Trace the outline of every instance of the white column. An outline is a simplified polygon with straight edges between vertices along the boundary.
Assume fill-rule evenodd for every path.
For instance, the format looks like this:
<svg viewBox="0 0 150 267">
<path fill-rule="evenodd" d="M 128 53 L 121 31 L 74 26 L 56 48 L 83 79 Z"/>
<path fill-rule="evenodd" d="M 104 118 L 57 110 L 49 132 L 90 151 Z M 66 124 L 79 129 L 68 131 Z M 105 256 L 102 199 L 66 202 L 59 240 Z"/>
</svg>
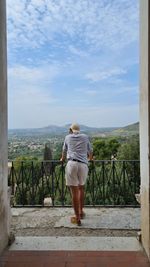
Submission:
<svg viewBox="0 0 150 267">
<path fill-rule="evenodd" d="M 9 212 L 7 190 L 8 189 L 7 182 L 8 157 L 7 154 L 7 99 L 7 67 L 6 46 L 6 1 L 4 0 L 0 0 L 0 254 L 2 251 L 6 246 L 8 242 L 9 230 Z"/>
<path fill-rule="evenodd" d="M 141 166 L 140 164 L 141 172 L 141 219 L 142 239 L 142 243 L 145 250 L 150 259 L 150 39 L 149 41 L 150 35 L 150 23 L 149 19 L 150 15 L 150 7 L 149 0 L 140 0 L 140 156 Z"/>
</svg>

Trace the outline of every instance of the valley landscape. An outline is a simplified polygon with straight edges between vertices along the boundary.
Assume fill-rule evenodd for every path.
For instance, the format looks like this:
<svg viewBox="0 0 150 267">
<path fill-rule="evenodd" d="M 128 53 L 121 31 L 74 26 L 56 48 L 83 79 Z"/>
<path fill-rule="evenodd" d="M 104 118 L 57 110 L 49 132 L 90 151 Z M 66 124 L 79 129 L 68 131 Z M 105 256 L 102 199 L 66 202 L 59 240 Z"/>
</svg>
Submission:
<svg viewBox="0 0 150 267">
<path fill-rule="evenodd" d="M 8 154 L 9 160 L 14 160 L 19 157 L 35 157 L 42 160 L 43 156 L 44 147 L 46 143 L 49 143 L 53 155 L 53 159 L 59 159 L 64 138 L 68 133 L 68 131 L 70 124 L 66 124 L 65 126 L 60 126 L 52 125 L 45 127 L 41 128 L 25 129 L 10 129 L 8 132 Z M 108 138 L 115 138 L 125 140 L 133 136 L 134 135 L 139 136 L 139 124 L 138 122 L 121 128 L 119 127 L 113 127 L 101 128 L 91 127 L 83 125 L 80 125 L 81 129 L 81 132 L 88 134 L 88 135 L 92 141 L 95 138 L 105 139 Z"/>
</svg>

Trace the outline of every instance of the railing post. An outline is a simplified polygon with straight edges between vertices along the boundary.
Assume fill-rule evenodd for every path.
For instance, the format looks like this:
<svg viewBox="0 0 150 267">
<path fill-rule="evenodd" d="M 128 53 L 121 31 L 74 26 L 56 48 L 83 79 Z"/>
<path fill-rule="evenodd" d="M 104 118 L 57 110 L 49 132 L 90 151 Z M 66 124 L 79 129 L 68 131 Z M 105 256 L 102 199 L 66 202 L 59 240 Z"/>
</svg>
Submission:
<svg viewBox="0 0 150 267">
<path fill-rule="evenodd" d="M 136 174 L 135 169 L 135 161 L 131 163 L 133 163 L 133 172 L 134 186 L 134 195 L 136 192 L 136 186 L 137 188 L 136 183 L 136 177 L 135 172 Z"/>
<path fill-rule="evenodd" d="M 105 206 L 105 161 L 102 161 L 102 186 L 103 198 L 103 202 Z"/>
<path fill-rule="evenodd" d="M 124 198 L 124 202 L 126 199 L 126 185 L 125 172 L 125 161 L 123 161 L 123 167 L 122 165 L 123 173 L 123 190 Z"/>
<path fill-rule="evenodd" d="M 24 205 L 24 191 L 23 184 L 24 180 L 23 182 L 23 175 L 24 177 L 23 172 L 24 170 L 23 169 L 24 165 L 23 167 L 23 161 L 21 161 L 21 182 L 22 192 L 21 196 L 22 202 L 23 207 Z"/>
<path fill-rule="evenodd" d="M 15 186 L 14 179 L 14 164 L 12 160 L 11 173 L 12 177 L 11 181 L 12 179 L 12 194 L 13 196 L 15 191 L 14 186 Z"/>
<path fill-rule="evenodd" d="M 113 159 L 112 163 L 112 167 L 113 181 L 113 200 L 115 206 L 115 162 Z"/>
<path fill-rule="evenodd" d="M 44 192 L 45 194 L 44 185 L 44 176 L 43 178 L 44 170 L 44 164 L 42 160 L 41 165 L 41 169 L 42 183 L 42 206 L 44 206 Z"/>
<path fill-rule="evenodd" d="M 92 205 L 95 206 L 95 192 L 94 183 L 95 185 L 94 180 L 94 161 L 92 161 L 92 203 L 93 201 Z"/>
<path fill-rule="evenodd" d="M 63 207 L 64 205 L 64 164 L 62 160 L 61 165 L 62 179 L 62 192 L 61 201 Z"/>
<path fill-rule="evenodd" d="M 31 167 L 32 181 L 32 191 L 31 202 L 33 206 L 35 202 L 34 199 L 34 169 L 33 160 L 31 163 Z"/>
<path fill-rule="evenodd" d="M 54 199 L 54 192 L 55 188 L 54 181 L 54 172 L 52 171 L 52 206 L 56 205 L 55 204 Z M 52 163 L 52 169 L 53 171 L 54 166 L 53 165 L 53 161 Z"/>
</svg>

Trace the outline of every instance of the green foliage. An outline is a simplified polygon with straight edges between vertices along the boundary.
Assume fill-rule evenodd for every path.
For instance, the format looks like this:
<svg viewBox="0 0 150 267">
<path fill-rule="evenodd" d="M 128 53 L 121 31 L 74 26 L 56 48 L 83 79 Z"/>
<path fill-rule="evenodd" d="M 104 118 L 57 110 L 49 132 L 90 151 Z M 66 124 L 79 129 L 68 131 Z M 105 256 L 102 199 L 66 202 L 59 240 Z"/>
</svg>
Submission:
<svg viewBox="0 0 150 267">
<path fill-rule="evenodd" d="M 129 137 L 115 137 L 98 138 L 94 138 L 92 143 L 93 145 L 94 156 L 96 160 L 103 160 L 107 159 L 107 160 L 111 159 L 112 154 L 113 155 L 116 155 L 117 159 L 120 160 L 139 160 L 139 154 L 140 156 L 139 147 L 139 136 L 137 135 Z"/>
<path fill-rule="evenodd" d="M 55 159 L 59 160 L 61 156 L 62 152 L 62 150 L 63 142 L 60 142 L 60 144 L 59 142 L 55 148 L 54 155 L 54 159 Z"/>
<path fill-rule="evenodd" d="M 20 156 L 16 158 L 15 161 L 15 162 L 19 162 L 23 161 L 30 162 L 28 161 L 32 162 L 30 161 L 36 161 L 39 159 L 37 157 L 33 156 Z"/>
<path fill-rule="evenodd" d="M 124 160 L 139 160 L 140 154 L 139 142 L 139 138 L 136 134 L 136 136 L 130 137 L 130 138 L 126 140 L 126 142 L 121 145 L 118 150 L 117 157 L 117 159 Z"/>
<path fill-rule="evenodd" d="M 18 171 L 20 170 L 23 165 L 23 168 L 30 168 L 28 167 L 32 164 L 30 163 L 33 162 L 37 165 L 39 161 L 37 157 L 31 156 L 19 156 L 19 158 L 18 156 L 14 162 L 13 161 L 15 169 Z"/>
<path fill-rule="evenodd" d="M 89 204 L 93 203 L 95 205 L 137 205 L 135 197 L 135 193 L 139 192 L 140 180 L 140 176 L 139 161 L 121 161 L 115 160 L 117 161 L 105 161 L 97 161 L 92 163 L 92 168 L 89 169 L 89 176 L 87 180 L 86 187 L 85 203 Z"/>
<path fill-rule="evenodd" d="M 89 173 L 86 186 L 85 204 L 87 205 L 93 203 L 96 205 L 117 205 L 136 204 L 134 194 L 139 192 L 140 176 L 139 162 L 125 162 L 125 160 L 139 160 L 139 137 L 137 135 L 133 137 L 118 137 L 94 138 L 92 141 L 95 159 L 100 161 L 89 163 Z M 36 205 L 34 204 L 42 205 L 45 197 L 51 197 L 53 200 L 55 205 L 61 205 L 63 201 L 67 205 L 71 205 L 71 198 L 68 189 L 65 185 L 65 168 L 64 164 L 57 161 L 42 163 L 39 157 L 23 155 L 16 158 L 13 165 L 14 166 L 9 177 L 9 182 L 17 183 L 17 187 L 15 197 L 16 204 L 31 205 Z M 57 142 L 53 142 L 53 157 L 56 159 L 60 159 L 62 148 L 62 139 Z M 50 145 L 46 143 L 43 155 L 44 160 L 52 160 L 52 155 Z M 117 161 L 110 161 L 112 155 L 116 155 Z"/>
<path fill-rule="evenodd" d="M 120 145 L 119 141 L 115 138 L 95 138 L 93 141 L 93 147 L 94 155 L 95 159 L 100 160 L 111 159 L 111 156 L 117 153 L 118 149 Z"/>
</svg>

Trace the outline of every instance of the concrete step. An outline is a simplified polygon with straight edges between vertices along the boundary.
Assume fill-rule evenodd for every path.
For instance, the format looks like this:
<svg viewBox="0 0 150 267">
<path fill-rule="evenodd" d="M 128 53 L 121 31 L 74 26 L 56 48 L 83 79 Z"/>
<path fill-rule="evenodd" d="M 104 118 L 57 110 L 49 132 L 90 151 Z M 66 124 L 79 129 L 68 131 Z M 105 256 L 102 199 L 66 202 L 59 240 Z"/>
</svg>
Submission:
<svg viewBox="0 0 150 267">
<path fill-rule="evenodd" d="M 48 237 L 39 237 L 41 236 L 35 237 L 31 236 L 25 237 L 20 237 L 18 236 L 10 247 L 9 250 L 24 250 L 24 251 L 28 250 L 32 251 L 37 250 L 41 250 L 45 251 L 50 250 L 63 251 L 67 250 L 72 251 L 138 251 L 142 250 L 142 248 L 139 242 L 136 237 L 89 237 L 85 236 L 79 237 L 75 236 L 71 237 L 70 236 L 60 237 L 59 236 L 53 237 L 54 236 Z"/>
</svg>

